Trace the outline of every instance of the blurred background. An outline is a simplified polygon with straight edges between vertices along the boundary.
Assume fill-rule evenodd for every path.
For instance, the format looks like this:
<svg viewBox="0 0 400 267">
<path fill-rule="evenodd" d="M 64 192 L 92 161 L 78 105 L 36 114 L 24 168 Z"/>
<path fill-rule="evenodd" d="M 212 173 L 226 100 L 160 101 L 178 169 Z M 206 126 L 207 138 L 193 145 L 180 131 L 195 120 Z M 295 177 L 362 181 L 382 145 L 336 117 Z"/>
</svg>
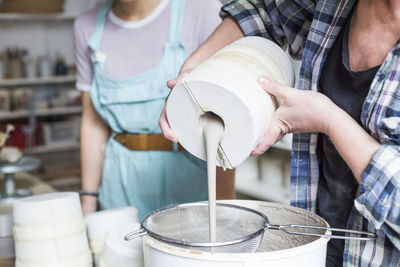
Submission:
<svg viewBox="0 0 400 267">
<path fill-rule="evenodd" d="M 18 187 L 26 187 L 35 193 L 54 191 L 80 190 L 79 128 L 81 109 L 80 93 L 75 89 L 76 69 L 74 64 L 73 37 L 72 30 L 74 19 L 80 14 L 98 5 L 102 1 L 90 0 L 1 0 L 0 6 L 0 129 L 4 132 L 8 123 L 15 127 L 5 145 L 17 148 L 24 155 L 40 159 L 41 165 L 29 172 L 17 169 L 15 176 Z M 289 204 L 289 183 L 291 139 L 289 136 L 258 158 L 250 158 L 236 170 L 236 189 L 238 198 L 260 199 Z M 0 179 L 0 190 L 4 191 L 5 178 L 4 171 Z"/>
</svg>

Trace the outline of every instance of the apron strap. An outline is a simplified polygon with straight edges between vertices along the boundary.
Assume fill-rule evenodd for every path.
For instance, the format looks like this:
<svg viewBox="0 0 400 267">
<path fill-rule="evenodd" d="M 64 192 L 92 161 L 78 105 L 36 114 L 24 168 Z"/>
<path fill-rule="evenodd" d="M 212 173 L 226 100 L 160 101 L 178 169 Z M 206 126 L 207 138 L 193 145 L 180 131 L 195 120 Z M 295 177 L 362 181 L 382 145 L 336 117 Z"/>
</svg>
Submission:
<svg viewBox="0 0 400 267">
<path fill-rule="evenodd" d="M 92 60 L 96 60 L 96 53 L 99 53 L 104 26 L 106 21 L 107 15 L 114 1 L 115 0 L 108 0 L 107 2 L 100 7 L 97 18 L 96 29 L 89 41 L 89 46 L 92 50 L 93 54 Z"/>
<path fill-rule="evenodd" d="M 168 42 L 179 42 L 183 23 L 184 13 L 185 4 L 186 0 L 172 0 L 171 7 L 170 17 L 169 34 L 169 38 Z"/>
<path fill-rule="evenodd" d="M 101 6 L 97 18 L 96 27 L 95 31 L 91 37 L 88 44 L 92 51 L 92 61 L 95 62 L 100 61 L 104 61 L 104 57 L 100 52 L 100 48 L 104 27 L 107 17 L 107 15 L 111 7 L 115 0 L 109 0 Z M 180 37 L 181 33 L 184 15 L 184 9 L 186 0 L 172 0 L 171 7 L 170 17 L 169 34 L 169 38 L 168 42 L 179 42 Z"/>
<path fill-rule="evenodd" d="M 184 15 L 185 0 L 172 0 L 171 7 L 170 19 L 169 34 L 169 42 L 179 41 L 181 33 Z M 109 0 L 104 4 L 102 5 L 99 11 L 97 19 L 96 28 L 95 32 L 91 37 L 89 41 L 89 46 L 94 53 L 99 52 L 103 31 L 107 16 L 108 13 L 114 1 L 115 0 Z"/>
</svg>

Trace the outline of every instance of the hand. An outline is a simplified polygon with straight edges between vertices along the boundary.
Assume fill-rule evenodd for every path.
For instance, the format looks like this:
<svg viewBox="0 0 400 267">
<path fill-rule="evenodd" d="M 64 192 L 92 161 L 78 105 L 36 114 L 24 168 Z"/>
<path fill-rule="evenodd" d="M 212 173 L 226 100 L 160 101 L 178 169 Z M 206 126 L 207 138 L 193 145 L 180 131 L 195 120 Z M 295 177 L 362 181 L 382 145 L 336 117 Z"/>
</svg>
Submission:
<svg viewBox="0 0 400 267">
<path fill-rule="evenodd" d="M 185 76 L 193 70 L 193 68 L 191 68 L 189 69 L 181 70 L 177 77 L 168 81 L 167 82 L 167 86 L 172 90 L 179 81 Z"/>
<path fill-rule="evenodd" d="M 277 82 L 263 76 L 259 78 L 259 82 L 266 92 L 283 100 L 284 103 L 277 109 L 273 115 L 269 126 L 260 142 L 252 152 L 250 156 L 256 156 L 261 154 L 278 141 L 288 133 L 294 133 L 317 132 L 327 133 L 330 119 L 337 114 L 343 112 L 340 108 L 335 105 L 329 98 L 320 93 L 309 91 L 304 91 L 285 86 Z"/>
<path fill-rule="evenodd" d="M 169 140 L 173 142 L 178 142 L 178 138 L 170 126 L 166 113 L 166 108 L 164 104 L 158 123 L 160 127 L 164 137 Z"/>
<path fill-rule="evenodd" d="M 173 142 L 178 142 L 178 138 L 170 126 L 166 113 L 166 107 L 164 104 L 158 123 L 165 138 Z M 193 69 L 187 69 L 182 71 L 181 71 L 178 76 L 174 79 L 167 81 L 167 86 L 172 90 L 179 81 Z M 168 99 L 168 95 L 165 101 L 166 103 Z"/>
<path fill-rule="evenodd" d="M 92 196 L 87 196 L 83 195 L 85 196 L 81 196 L 81 203 L 83 215 L 84 216 L 88 215 L 88 214 L 96 211 L 97 209 L 97 198 Z"/>
</svg>

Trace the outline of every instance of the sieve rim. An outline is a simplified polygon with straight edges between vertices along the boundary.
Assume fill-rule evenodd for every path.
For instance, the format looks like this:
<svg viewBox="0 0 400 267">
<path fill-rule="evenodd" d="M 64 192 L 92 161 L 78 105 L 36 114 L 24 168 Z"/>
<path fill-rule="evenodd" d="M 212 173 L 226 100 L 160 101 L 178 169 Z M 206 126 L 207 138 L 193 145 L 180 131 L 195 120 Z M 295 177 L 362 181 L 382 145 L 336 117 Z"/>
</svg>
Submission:
<svg viewBox="0 0 400 267">
<path fill-rule="evenodd" d="M 240 238 L 227 241 L 217 242 L 198 242 L 188 241 L 170 238 L 160 235 L 148 229 L 145 225 L 147 220 L 148 220 L 153 216 L 162 212 L 178 208 L 185 208 L 193 206 L 208 206 L 208 202 L 195 202 L 193 203 L 175 204 L 171 204 L 162 208 L 155 210 L 149 214 L 142 220 L 141 224 L 142 228 L 146 231 L 147 235 L 157 240 L 162 241 L 174 245 L 193 247 L 220 247 L 238 244 L 248 241 L 257 237 L 264 234 L 265 230 L 269 225 L 269 221 L 266 215 L 258 211 L 242 206 L 224 203 L 216 203 L 216 206 L 233 208 L 247 211 L 257 215 L 263 218 L 264 222 L 262 227 L 258 230 L 250 234 Z"/>
</svg>

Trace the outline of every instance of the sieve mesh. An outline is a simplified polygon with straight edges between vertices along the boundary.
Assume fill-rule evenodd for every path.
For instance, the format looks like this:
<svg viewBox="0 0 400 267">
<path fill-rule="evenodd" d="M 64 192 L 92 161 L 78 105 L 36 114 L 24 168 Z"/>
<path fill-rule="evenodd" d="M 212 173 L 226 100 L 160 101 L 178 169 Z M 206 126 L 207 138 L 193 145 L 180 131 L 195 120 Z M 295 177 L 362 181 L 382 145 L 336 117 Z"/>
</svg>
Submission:
<svg viewBox="0 0 400 267">
<path fill-rule="evenodd" d="M 209 243 L 208 203 L 202 202 L 170 206 L 152 213 L 143 220 L 142 225 L 148 235 L 159 240 L 190 249 L 206 251 L 230 253 L 248 253 L 256 251 L 262 239 L 264 231 L 263 229 L 266 219 L 265 215 L 253 210 L 238 206 L 227 204 L 217 203 L 216 212 L 216 243 Z"/>
</svg>

